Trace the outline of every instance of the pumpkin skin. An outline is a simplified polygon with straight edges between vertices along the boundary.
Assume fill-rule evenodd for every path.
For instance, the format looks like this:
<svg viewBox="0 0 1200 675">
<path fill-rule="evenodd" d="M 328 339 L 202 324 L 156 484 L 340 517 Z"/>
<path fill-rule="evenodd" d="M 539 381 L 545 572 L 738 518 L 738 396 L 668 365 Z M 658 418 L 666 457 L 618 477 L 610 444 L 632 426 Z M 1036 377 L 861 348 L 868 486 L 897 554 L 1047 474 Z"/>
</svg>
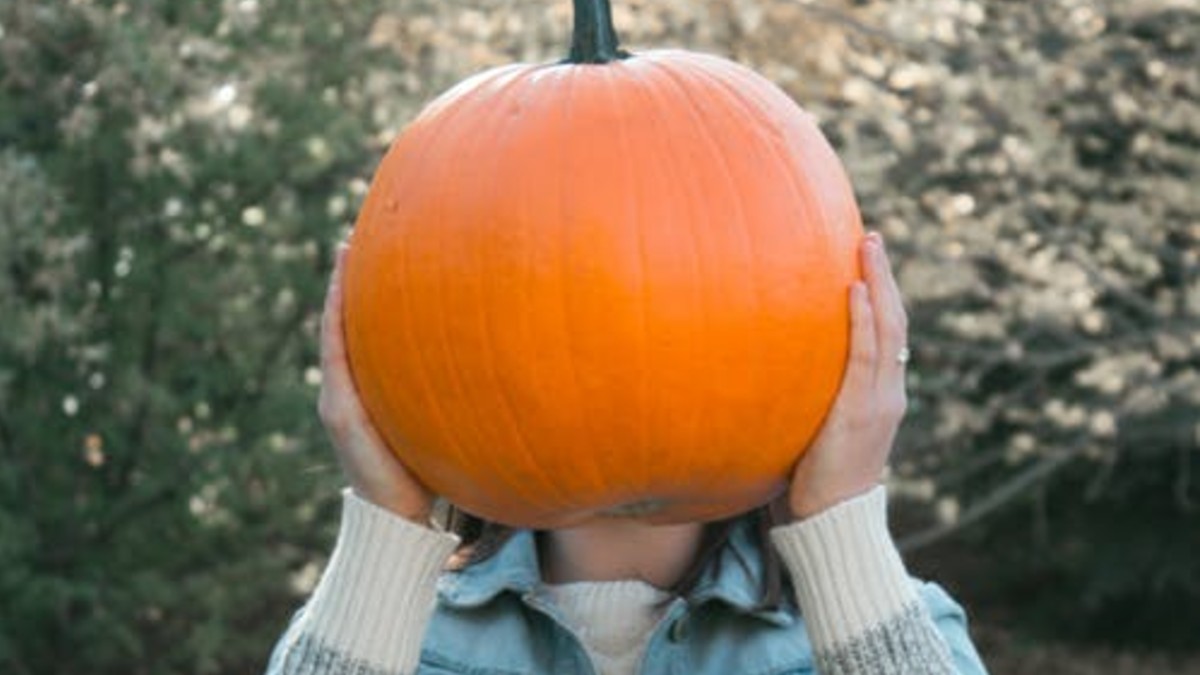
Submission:
<svg viewBox="0 0 1200 675">
<path fill-rule="evenodd" d="M 380 164 L 357 221 L 346 260 L 344 321 L 350 365 L 361 400 L 389 447 L 425 486 L 474 515 L 508 525 L 541 528 L 576 526 L 598 517 L 635 516 L 654 524 L 715 520 L 758 507 L 786 489 L 795 462 L 818 431 L 840 385 L 848 350 L 848 287 L 860 276 L 856 252 L 863 233 L 859 212 L 843 167 L 813 119 L 775 85 L 748 69 L 718 57 L 679 50 L 656 50 L 601 64 L 514 64 L 475 75 L 436 99 L 398 137 Z"/>
</svg>

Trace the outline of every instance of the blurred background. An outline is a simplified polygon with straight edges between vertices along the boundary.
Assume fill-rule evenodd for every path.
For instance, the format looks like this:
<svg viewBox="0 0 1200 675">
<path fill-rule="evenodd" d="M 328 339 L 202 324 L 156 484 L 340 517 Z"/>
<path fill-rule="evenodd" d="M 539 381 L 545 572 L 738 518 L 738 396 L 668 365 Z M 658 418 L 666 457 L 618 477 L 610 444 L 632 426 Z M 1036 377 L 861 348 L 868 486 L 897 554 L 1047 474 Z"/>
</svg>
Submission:
<svg viewBox="0 0 1200 675">
<path fill-rule="evenodd" d="M 333 247 L 348 231 L 381 153 L 426 101 L 472 72 L 513 61 L 552 61 L 565 54 L 571 13 L 566 0 L 57 0 L 0 2 L 0 668 L 6 673 L 259 673 L 274 641 L 319 574 L 336 533 L 341 479 L 316 416 L 318 318 Z M 617 26 L 630 50 L 669 46 L 716 53 L 756 68 L 816 115 L 852 175 L 867 223 L 889 240 L 912 317 L 911 410 L 893 464 L 894 525 L 914 572 L 941 580 L 970 609 L 976 641 L 995 673 L 1200 673 L 1200 8 L 1195 0 L 812 0 L 614 0 Z"/>
</svg>

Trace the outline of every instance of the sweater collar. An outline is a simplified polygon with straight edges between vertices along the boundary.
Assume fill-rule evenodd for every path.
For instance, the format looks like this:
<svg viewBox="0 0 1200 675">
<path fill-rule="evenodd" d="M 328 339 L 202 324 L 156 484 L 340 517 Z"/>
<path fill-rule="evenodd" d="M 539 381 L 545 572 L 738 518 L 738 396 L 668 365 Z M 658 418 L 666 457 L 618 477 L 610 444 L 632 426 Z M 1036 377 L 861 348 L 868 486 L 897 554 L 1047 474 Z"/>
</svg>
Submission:
<svg viewBox="0 0 1200 675">
<path fill-rule="evenodd" d="M 728 542 L 712 565 L 707 569 L 689 597 L 689 604 L 699 606 L 711 601 L 726 605 L 737 612 L 751 615 L 777 625 L 790 625 L 794 620 L 792 614 L 783 609 L 763 609 L 758 606 L 764 575 L 764 560 L 755 536 L 753 518 L 743 517 L 735 523 Z M 541 584 L 540 569 L 534 530 L 516 530 L 492 557 L 463 569 L 440 576 L 438 593 L 441 601 L 450 607 L 465 608 L 482 606 L 506 591 L 523 597 L 536 592 Z"/>
</svg>

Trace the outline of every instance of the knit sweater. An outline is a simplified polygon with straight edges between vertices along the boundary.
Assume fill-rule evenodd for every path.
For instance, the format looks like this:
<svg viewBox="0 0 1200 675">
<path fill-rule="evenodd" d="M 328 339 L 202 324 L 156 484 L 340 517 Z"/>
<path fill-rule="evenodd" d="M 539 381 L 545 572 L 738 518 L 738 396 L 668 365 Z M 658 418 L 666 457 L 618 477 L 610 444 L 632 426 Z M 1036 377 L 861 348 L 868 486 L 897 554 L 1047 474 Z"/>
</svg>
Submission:
<svg viewBox="0 0 1200 675">
<path fill-rule="evenodd" d="M 946 645 L 920 603 L 886 525 L 886 493 L 881 486 L 808 519 L 773 528 L 770 535 L 792 579 L 821 675 L 861 673 L 951 673 L 955 671 Z M 355 673 L 414 673 L 425 631 L 434 610 L 437 577 L 458 542 L 457 536 L 412 523 L 368 502 L 348 490 L 344 494 L 342 525 L 334 552 L 292 635 L 296 637 L 271 675 L 303 675 Z M 639 582 L 614 581 L 552 586 L 547 590 L 580 637 L 600 675 L 632 674 L 645 647 L 645 638 L 660 616 L 655 606 L 662 592 Z"/>
<path fill-rule="evenodd" d="M 555 603 L 584 644 L 599 675 L 631 675 L 635 670 L 653 629 L 665 612 L 664 598 L 670 597 L 667 593 L 641 580 L 619 580 L 621 581 L 577 582 L 547 586 Z"/>
</svg>

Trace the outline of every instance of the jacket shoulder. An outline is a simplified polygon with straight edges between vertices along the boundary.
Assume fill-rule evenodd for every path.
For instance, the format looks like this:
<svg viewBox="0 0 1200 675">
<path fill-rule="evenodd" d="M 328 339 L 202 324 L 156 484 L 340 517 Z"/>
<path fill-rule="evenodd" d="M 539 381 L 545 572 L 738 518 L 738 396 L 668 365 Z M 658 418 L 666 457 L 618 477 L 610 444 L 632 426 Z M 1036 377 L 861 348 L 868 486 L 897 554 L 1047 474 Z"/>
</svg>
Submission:
<svg viewBox="0 0 1200 675">
<path fill-rule="evenodd" d="M 961 604 L 944 588 L 936 582 L 913 578 L 912 581 L 916 588 L 918 596 L 926 607 L 935 625 L 945 640 L 949 648 L 958 673 L 974 675 L 987 672 L 970 636 L 967 613 Z"/>
</svg>

